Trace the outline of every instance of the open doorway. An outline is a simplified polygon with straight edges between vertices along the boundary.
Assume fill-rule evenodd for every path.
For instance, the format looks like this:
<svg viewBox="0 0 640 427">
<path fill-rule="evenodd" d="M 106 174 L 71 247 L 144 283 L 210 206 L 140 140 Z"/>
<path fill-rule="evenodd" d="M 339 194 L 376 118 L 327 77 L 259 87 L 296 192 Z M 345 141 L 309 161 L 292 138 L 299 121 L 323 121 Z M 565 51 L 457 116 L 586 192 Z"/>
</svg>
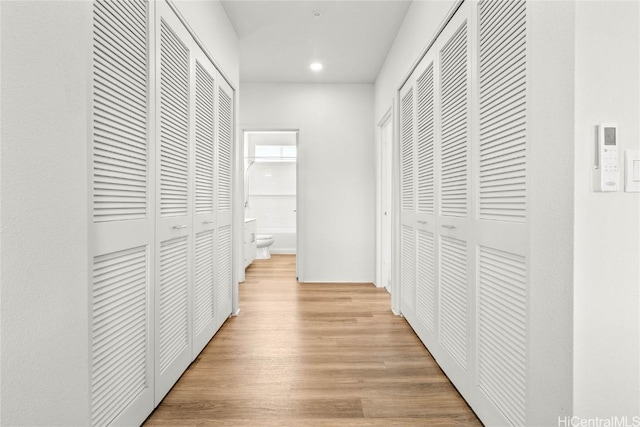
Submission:
<svg viewBox="0 0 640 427">
<path fill-rule="evenodd" d="M 378 222 L 378 257 L 377 286 L 386 288 L 389 293 L 393 295 L 391 275 L 392 243 L 392 176 L 393 120 L 392 109 L 390 109 L 380 122 L 378 126 L 379 144 L 379 152 L 378 173 L 379 181 Z"/>
<path fill-rule="evenodd" d="M 244 214 L 245 222 L 254 221 L 256 245 L 255 259 L 263 259 L 273 254 L 298 254 L 297 171 L 297 155 L 298 131 L 251 130 L 244 132 Z"/>
</svg>

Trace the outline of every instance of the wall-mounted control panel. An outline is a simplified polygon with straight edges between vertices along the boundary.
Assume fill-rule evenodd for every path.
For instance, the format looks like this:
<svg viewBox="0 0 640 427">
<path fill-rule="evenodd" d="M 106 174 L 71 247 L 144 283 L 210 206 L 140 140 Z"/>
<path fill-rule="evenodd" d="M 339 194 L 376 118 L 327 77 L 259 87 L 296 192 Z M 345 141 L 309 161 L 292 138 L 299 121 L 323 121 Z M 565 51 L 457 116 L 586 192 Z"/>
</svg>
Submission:
<svg viewBox="0 0 640 427">
<path fill-rule="evenodd" d="M 596 149 L 593 182 L 594 191 L 599 192 L 612 192 L 619 191 L 620 187 L 618 128 L 616 124 L 608 123 L 603 123 L 598 126 L 597 141 L 597 145 Z"/>
</svg>

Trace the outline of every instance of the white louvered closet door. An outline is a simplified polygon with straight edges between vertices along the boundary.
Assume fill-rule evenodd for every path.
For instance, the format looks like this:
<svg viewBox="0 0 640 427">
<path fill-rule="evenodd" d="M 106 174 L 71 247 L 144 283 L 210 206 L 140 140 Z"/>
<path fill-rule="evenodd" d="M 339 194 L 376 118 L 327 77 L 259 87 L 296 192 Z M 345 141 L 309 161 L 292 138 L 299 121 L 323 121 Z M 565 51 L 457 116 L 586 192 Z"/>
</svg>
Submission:
<svg viewBox="0 0 640 427">
<path fill-rule="evenodd" d="M 416 317 L 415 322 L 425 338 L 427 345 L 437 345 L 437 331 L 438 293 L 437 285 L 438 273 L 436 262 L 438 251 L 436 233 L 436 214 L 438 207 L 436 192 L 438 177 L 436 165 L 436 138 L 438 126 L 437 71 L 436 55 L 431 50 L 425 56 L 415 72 L 416 108 L 416 169 L 415 180 L 417 189 L 416 218 Z"/>
<path fill-rule="evenodd" d="M 400 269 L 403 314 L 457 388 L 487 425 L 527 425 L 528 296 L 530 279 L 528 273 L 527 149 L 527 5 L 525 0 L 468 0 L 463 3 L 400 91 L 400 175 L 401 192 Z"/>
<path fill-rule="evenodd" d="M 471 137 L 470 109 L 471 105 L 471 69 L 470 38 L 473 33 L 470 27 L 469 8 L 464 6 L 456 14 L 440 36 L 437 50 L 438 64 L 437 73 L 438 89 L 439 131 L 436 135 L 436 147 L 438 163 L 438 204 L 434 241 L 437 247 L 438 289 L 438 340 L 442 349 L 439 362 L 449 377 L 459 384 L 468 384 L 471 353 L 472 298 L 470 260 L 470 219 L 473 213 L 470 194 L 472 174 L 470 169 Z"/>
<path fill-rule="evenodd" d="M 401 236 L 401 309 L 403 314 L 414 328 L 420 330 L 421 336 L 430 335 L 428 341 L 432 344 L 437 344 L 437 340 L 433 338 L 435 331 L 437 304 L 437 270 L 434 262 L 437 248 L 435 244 L 436 214 L 437 203 L 435 188 L 437 178 L 435 156 L 437 116 L 436 79 L 434 53 L 429 52 L 414 72 L 409 81 L 401 91 L 401 194 L 402 221 Z"/>
<path fill-rule="evenodd" d="M 400 218 L 401 222 L 400 235 L 400 308 L 403 315 L 410 321 L 415 318 L 416 280 L 416 175 L 416 146 L 415 142 L 416 130 L 416 109 L 415 105 L 416 91 L 414 85 L 408 83 L 400 90 Z"/>
<path fill-rule="evenodd" d="M 195 132 L 194 146 L 195 182 L 193 221 L 194 232 L 193 299 L 193 344 L 192 359 L 194 359 L 209 341 L 216 331 L 215 268 L 216 218 L 215 189 L 216 179 L 215 175 L 216 95 L 217 74 L 213 65 L 200 49 L 196 47 L 192 63 L 192 101 Z"/>
<path fill-rule="evenodd" d="M 156 405 L 164 396 L 192 361 L 191 300 L 191 279 L 193 234 L 192 213 L 193 206 L 191 194 L 192 182 L 191 178 L 193 142 L 195 131 L 191 123 L 191 90 L 190 51 L 188 46 L 191 36 L 165 2 L 157 2 L 157 21 L 156 50 L 159 62 L 157 69 L 157 107 L 156 204 L 156 234 L 155 357 Z"/>
<path fill-rule="evenodd" d="M 478 24 L 478 45 L 476 93 L 477 118 L 476 181 L 476 221 L 477 247 L 475 252 L 477 269 L 477 386 L 492 423 L 503 425 L 526 425 L 528 330 L 527 314 L 529 283 L 527 264 L 529 243 L 527 201 L 527 55 L 526 1 L 522 0 L 508 1 L 480 1 L 474 5 L 475 20 Z"/>
<path fill-rule="evenodd" d="M 215 261 L 216 265 L 216 329 L 230 316 L 232 308 L 232 286 L 233 274 L 232 251 L 232 170 L 234 139 L 234 91 L 224 80 L 219 79 L 217 90 L 217 119 L 216 162 L 216 220 L 217 230 L 216 257 Z"/>
<path fill-rule="evenodd" d="M 151 269 L 154 237 L 152 210 L 153 168 L 152 130 L 149 124 L 150 87 L 153 87 L 149 70 L 150 57 L 149 36 L 152 30 L 149 7 L 145 1 L 100 1 L 93 2 L 93 75 L 91 172 L 92 176 L 92 225 L 90 229 L 91 253 L 93 272 L 90 291 L 91 323 L 90 361 L 91 365 L 91 419 L 93 425 L 139 425 L 154 408 L 152 289 L 153 273 Z"/>
</svg>

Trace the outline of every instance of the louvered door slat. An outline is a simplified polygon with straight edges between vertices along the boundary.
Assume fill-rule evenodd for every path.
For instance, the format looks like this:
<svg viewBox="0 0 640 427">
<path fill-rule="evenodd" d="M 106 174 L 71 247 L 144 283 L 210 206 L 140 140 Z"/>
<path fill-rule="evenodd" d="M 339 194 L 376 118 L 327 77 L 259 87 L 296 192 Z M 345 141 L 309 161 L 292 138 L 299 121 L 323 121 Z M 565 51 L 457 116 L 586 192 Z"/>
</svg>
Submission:
<svg viewBox="0 0 640 427">
<path fill-rule="evenodd" d="M 147 357 L 146 348 L 147 323 L 148 257 L 147 249 L 145 246 L 94 257 L 93 263 L 92 352 L 92 381 L 91 385 L 92 421 L 93 425 L 105 425 L 112 421 L 124 408 L 130 404 L 132 399 L 146 388 Z"/>
<path fill-rule="evenodd" d="M 526 361 L 527 357 L 526 288 L 526 262 L 524 257 L 485 247 L 479 247 L 479 356 L 478 367 L 480 387 L 514 425 L 524 425 L 526 413 Z"/>
<path fill-rule="evenodd" d="M 98 33 L 102 34 L 102 38 L 95 43 L 94 48 L 95 59 L 103 65 L 102 72 L 112 71 L 124 78 L 126 82 L 132 84 L 135 93 L 144 98 L 144 91 L 140 90 L 139 83 L 147 80 L 145 70 L 147 65 L 146 60 L 146 49 L 142 46 L 133 46 L 129 45 L 127 40 L 122 40 L 120 35 L 128 33 L 136 37 L 129 29 L 120 31 L 101 20 L 98 12 L 94 21 L 94 33 Z M 133 66 L 130 72 L 122 68 L 127 65 Z M 131 30 L 138 31 L 135 27 Z M 139 51 L 132 50 L 137 48 Z"/>
<path fill-rule="evenodd" d="M 435 282 L 435 276 L 434 271 L 435 267 L 434 248 L 434 234 L 422 230 L 418 230 L 417 235 L 417 262 L 418 266 L 417 270 L 416 287 L 416 313 L 419 320 L 432 332 L 434 331 Z"/>
<path fill-rule="evenodd" d="M 97 6 L 102 7 L 114 18 L 115 24 L 119 28 L 124 29 L 131 26 L 135 27 L 146 26 L 146 7 L 141 4 L 143 2 L 130 2 L 122 1 L 118 3 L 112 1 L 110 2 L 106 1 Z M 127 40 L 132 44 L 145 47 L 145 43 L 140 43 L 138 39 Z"/>
<path fill-rule="evenodd" d="M 516 1 L 510 1 L 503 4 L 496 8 L 495 14 L 491 15 L 485 14 L 482 10 L 483 5 L 481 5 L 481 23 L 484 36 L 481 36 L 480 45 L 488 54 L 503 50 L 508 51 L 510 45 L 502 45 L 504 39 L 516 40 L 521 39 L 521 34 L 519 30 L 520 23 L 524 20 L 526 9 Z"/>
<path fill-rule="evenodd" d="M 195 333 L 198 334 L 215 318 L 214 279 L 214 231 L 206 231 L 196 235 L 195 244 L 195 305 L 194 309 L 195 319 Z"/>
<path fill-rule="evenodd" d="M 109 152 L 113 156 L 120 155 L 122 160 L 125 161 L 129 158 L 133 165 L 144 166 L 141 170 L 146 170 L 146 146 L 142 146 L 136 143 L 142 139 L 146 139 L 146 130 L 141 127 L 137 129 L 128 126 L 128 129 L 117 129 L 113 125 L 118 123 L 118 120 L 110 119 L 105 117 L 110 114 L 114 114 L 113 108 L 110 112 L 98 107 L 95 111 L 94 119 L 97 126 L 94 131 L 94 136 L 101 139 L 101 145 L 93 148 L 100 151 L 102 156 L 107 156 Z"/>
<path fill-rule="evenodd" d="M 164 371 L 171 363 L 177 355 L 181 353 L 188 344 L 187 283 L 187 236 L 163 242 L 160 247 L 160 304 L 159 308 L 160 324 L 160 372 Z"/>
<path fill-rule="evenodd" d="M 146 137 L 146 127 L 141 123 L 136 115 L 136 111 L 128 107 L 125 102 L 112 96 L 106 89 L 101 99 L 95 99 L 94 108 L 94 112 L 96 119 L 104 124 L 111 122 L 121 126 L 123 131 L 126 131 L 126 135 L 132 134 L 138 137 Z"/>
<path fill-rule="evenodd" d="M 104 1 L 101 6 L 109 11 L 113 16 L 118 18 L 119 22 L 123 24 L 123 27 L 130 26 L 146 26 L 147 9 L 145 4 L 141 1 L 130 2 L 124 1 L 117 2 L 113 1 L 110 2 Z"/>
<path fill-rule="evenodd" d="M 468 330 L 467 322 L 468 316 L 468 294 L 467 245 L 464 241 L 442 236 L 440 244 L 440 341 L 462 368 L 466 369 L 468 352 L 467 348 Z"/>
<path fill-rule="evenodd" d="M 505 172 L 515 172 L 512 170 L 507 169 L 515 164 L 523 164 L 524 160 L 523 155 L 525 154 L 524 147 L 518 144 L 513 143 L 511 144 L 503 144 L 495 150 L 486 152 L 480 158 L 483 164 L 479 171 L 484 172 L 488 172 L 505 169 Z"/>
<path fill-rule="evenodd" d="M 108 425 L 117 419 L 134 421 L 140 419 L 136 409 L 150 403 L 148 376 L 150 370 L 149 325 L 149 300 L 150 288 L 148 238 L 137 235 L 128 244 L 123 244 L 120 224 L 136 219 L 138 228 L 143 236 L 148 223 L 149 166 L 148 123 L 149 93 L 147 4 L 143 1 L 94 1 L 93 17 L 92 188 L 93 221 L 96 243 L 105 240 L 104 230 L 109 229 L 108 242 L 114 243 L 106 253 L 94 252 L 93 263 L 91 361 L 91 419 L 93 425 Z"/>
<path fill-rule="evenodd" d="M 127 62 L 132 63 L 140 67 L 146 67 L 146 57 L 145 53 L 146 40 L 141 43 L 135 38 L 120 40 L 116 42 L 107 39 L 102 46 L 108 51 L 113 52 L 118 52 L 118 56 Z M 111 13 L 110 7 L 108 6 L 109 2 L 101 2 L 94 7 L 101 12 L 94 15 L 94 26 L 109 29 L 114 32 L 123 33 L 128 32 L 129 25 L 121 22 L 126 15 L 123 10 L 122 4 L 118 5 L 114 2 L 113 8 L 117 9 L 118 17 L 114 17 Z M 132 26 L 134 28 L 143 26 L 139 23 Z M 144 78 L 144 73 L 139 73 L 140 78 Z M 135 70 L 133 74 L 138 73 Z"/>
<path fill-rule="evenodd" d="M 111 110 L 116 111 L 127 118 L 127 125 L 144 134 L 146 127 L 137 119 L 140 110 L 146 110 L 143 97 L 137 97 L 128 83 L 121 80 L 112 79 L 111 77 L 104 77 L 103 72 L 96 72 L 94 80 L 94 90 L 101 92 L 101 98 L 94 98 L 95 106 L 107 110 L 101 117 L 102 121 L 112 119 L 109 113 Z M 115 81 L 120 87 L 112 86 Z M 101 65 L 96 63 L 96 67 Z"/>
<path fill-rule="evenodd" d="M 133 178 L 143 179 L 146 175 L 147 169 L 146 158 L 143 157 L 121 147 L 115 147 L 110 144 L 103 144 L 102 147 L 96 147 L 93 153 L 97 156 L 102 156 L 110 158 L 113 171 L 123 177 L 127 177 L 128 172 Z M 96 169 L 106 172 L 101 163 L 96 164 Z"/>
<path fill-rule="evenodd" d="M 213 201 L 214 183 L 214 104 L 215 100 L 214 79 L 203 67 L 200 63 L 196 61 L 196 113 L 195 122 L 196 138 L 196 159 L 195 170 L 196 174 L 195 203 L 196 214 L 213 213 L 214 209 Z"/>
<path fill-rule="evenodd" d="M 525 89 L 524 85 L 525 81 L 524 77 L 508 81 L 497 82 L 496 87 L 492 88 L 486 87 L 485 95 L 487 95 L 483 100 L 480 105 L 482 109 L 492 110 L 492 114 L 488 115 L 487 119 L 498 117 L 508 114 L 514 115 L 513 109 L 522 104 L 525 100 Z M 509 72 L 518 72 L 518 68 L 509 68 Z M 524 71 L 524 67 L 520 67 L 520 71 Z"/>
<path fill-rule="evenodd" d="M 440 187 L 441 201 L 440 208 L 441 214 L 445 216 L 466 217 L 468 209 L 468 114 L 468 73 L 467 28 L 465 22 L 456 32 L 441 50 L 441 174 Z"/>
<path fill-rule="evenodd" d="M 480 4 L 480 140 L 479 167 L 479 218 L 513 222 L 524 222 L 526 218 L 526 138 L 526 45 L 525 41 L 526 5 L 525 1 L 499 2 L 505 4 L 491 5 L 485 1 Z"/>
<path fill-rule="evenodd" d="M 224 313 L 230 308 L 232 287 L 232 254 L 231 225 L 220 227 L 218 234 L 217 251 L 217 261 L 216 265 L 217 273 L 217 308 L 219 312 Z"/>
<path fill-rule="evenodd" d="M 418 80 L 417 85 L 417 114 L 418 118 L 417 129 L 418 136 L 417 161 L 418 204 L 417 209 L 418 213 L 434 214 L 435 199 L 434 188 L 434 97 L 433 64 L 432 62 Z"/>
<path fill-rule="evenodd" d="M 188 50 L 167 24 L 162 19 L 161 24 L 161 32 L 160 115 L 160 216 L 178 216 L 187 214 L 188 198 L 189 103 L 189 54 Z"/>
<path fill-rule="evenodd" d="M 147 95 L 143 90 L 146 78 L 133 78 L 124 71 L 128 65 L 125 61 L 112 57 L 101 52 L 99 42 L 94 47 L 94 89 L 99 88 L 110 95 L 114 96 L 125 106 L 132 106 L 134 110 L 138 108 L 146 108 L 145 99 Z M 94 31 L 99 31 L 95 28 Z"/>
<path fill-rule="evenodd" d="M 518 39 L 514 40 L 512 44 L 503 50 L 497 51 L 490 55 L 488 53 L 484 59 L 488 65 L 483 68 L 480 77 L 484 82 L 486 88 L 491 89 L 505 86 L 505 82 L 512 83 L 525 76 L 518 72 L 513 73 L 508 71 L 521 71 L 522 68 L 526 68 L 526 51 L 522 49 L 526 47 L 526 40 L 524 34 L 520 34 Z M 500 57 L 507 57 L 511 58 L 511 62 L 497 61 Z"/>
<path fill-rule="evenodd" d="M 413 313 L 415 309 L 415 280 L 416 276 L 415 259 L 416 253 L 415 232 L 413 228 L 408 226 L 403 225 L 401 232 L 401 288 L 402 310 L 409 313 Z"/>
<path fill-rule="evenodd" d="M 135 10 L 139 11 L 143 10 L 143 7 L 141 7 L 141 3 L 143 2 L 128 2 L 128 6 L 129 5 L 131 10 L 133 11 Z"/>
<path fill-rule="evenodd" d="M 221 88 L 219 90 L 219 103 L 218 142 L 218 165 L 217 169 L 218 189 L 217 195 L 218 209 L 219 212 L 227 212 L 231 210 L 231 173 L 232 151 L 232 97 Z"/>
<path fill-rule="evenodd" d="M 413 116 L 414 112 L 414 104 L 413 89 L 411 89 L 402 97 L 401 116 L 401 201 L 402 211 L 411 212 L 414 210 L 414 122 Z"/>
<path fill-rule="evenodd" d="M 100 23 L 100 21 L 94 21 L 94 35 L 99 35 L 100 38 L 95 38 L 94 49 L 94 63 L 97 65 L 94 70 L 100 77 L 100 81 L 106 82 L 115 91 L 123 87 L 129 90 L 128 98 L 144 105 L 144 101 L 147 95 L 143 85 L 147 80 L 147 76 L 144 70 L 146 69 L 146 63 L 137 61 L 133 58 L 124 57 L 120 55 L 120 50 L 118 46 L 123 43 L 119 39 L 124 35 L 113 31 L 113 29 Z M 141 34 L 128 33 L 133 37 L 140 37 Z M 131 70 L 126 69 L 130 66 Z"/>
<path fill-rule="evenodd" d="M 525 117 L 519 115 L 515 115 L 510 117 L 509 118 L 509 122 L 502 125 L 497 124 L 482 130 L 487 138 L 481 146 L 483 150 L 483 155 L 487 157 L 496 154 L 500 154 L 500 151 L 506 148 L 522 148 L 520 144 L 521 139 L 526 136 L 526 129 L 522 123 L 517 123 Z"/>
<path fill-rule="evenodd" d="M 147 112 L 148 99 L 146 3 L 141 2 L 131 25 L 125 25 L 122 20 L 130 16 L 129 5 L 123 2 L 107 2 L 99 1 L 94 3 L 93 108 L 93 222 L 101 222 L 143 219 L 147 216 L 148 133 Z"/>
</svg>

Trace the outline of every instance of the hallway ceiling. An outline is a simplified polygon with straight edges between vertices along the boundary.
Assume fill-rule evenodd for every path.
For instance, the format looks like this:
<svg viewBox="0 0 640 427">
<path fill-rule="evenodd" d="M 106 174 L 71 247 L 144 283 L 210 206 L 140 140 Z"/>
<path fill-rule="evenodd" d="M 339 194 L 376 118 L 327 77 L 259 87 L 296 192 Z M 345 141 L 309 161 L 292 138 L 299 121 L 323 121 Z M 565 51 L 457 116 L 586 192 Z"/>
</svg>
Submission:
<svg viewBox="0 0 640 427">
<path fill-rule="evenodd" d="M 359 0 L 325 1 L 303 0 L 294 1 L 270 0 L 249 1 L 241 0 L 227 0 L 221 2 L 239 38 L 240 62 L 240 81 L 246 82 L 308 83 L 312 82 L 335 83 L 370 83 L 374 82 L 399 29 L 411 2 L 407 0 Z M 308 66 L 316 60 L 324 65 L 323 71 L 313 73 Z M 314 12 L 319 12 L 321 16 L 314 16 Z"/>
</svg>

